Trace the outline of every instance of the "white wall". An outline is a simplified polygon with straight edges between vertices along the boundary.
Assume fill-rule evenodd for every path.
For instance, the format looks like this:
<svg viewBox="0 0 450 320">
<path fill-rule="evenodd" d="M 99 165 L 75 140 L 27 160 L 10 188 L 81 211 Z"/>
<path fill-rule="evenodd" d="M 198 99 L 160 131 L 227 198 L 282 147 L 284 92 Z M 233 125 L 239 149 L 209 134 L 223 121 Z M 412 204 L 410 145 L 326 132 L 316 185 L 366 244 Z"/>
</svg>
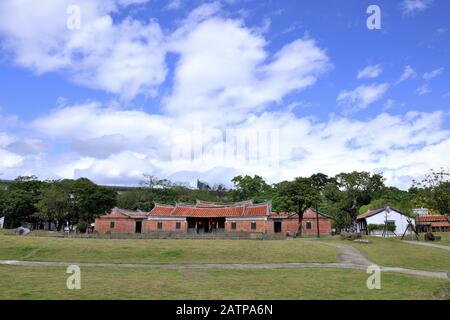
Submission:
<svg viewBox="0 0 450 320">
<path fill-rule="evenodd" d="M 370 217 L 366 218 L 367 224 L 367 225 L 372 224 L 384 224 L 386 219 L 389 221 L 395 221 L 396 228 L 395 233 L 398 235 L 403 235 L 408 225 L 407 217 L 400 213 L 390 208 L 390 212 L 386 212 L 386 210 L 382 211 L 379 213 Z M 414 225 L 415 221 L 411 217 L 412 224 Z"/>
</svg>

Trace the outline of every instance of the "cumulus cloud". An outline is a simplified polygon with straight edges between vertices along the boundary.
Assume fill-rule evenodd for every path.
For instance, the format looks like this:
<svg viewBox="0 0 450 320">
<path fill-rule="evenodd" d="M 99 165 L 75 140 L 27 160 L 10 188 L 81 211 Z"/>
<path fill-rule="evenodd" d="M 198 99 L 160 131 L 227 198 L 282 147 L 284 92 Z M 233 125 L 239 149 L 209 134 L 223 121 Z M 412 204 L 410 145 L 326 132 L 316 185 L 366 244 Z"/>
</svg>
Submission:
<svg viewBox="0 0 450 320">
<path fill-rule="evenodd" d="M 330 68 L 329 59 L 325 51 L 319 47 L 313 39 L 298 39 L 285 45 L 271 56 L 265 48 L 267 42 L 261 34 L 245 26 L 242 20 L 224 18 L 217 14 L 220 8 L 216 5 L 201 7 L 193 12 L 182 27 L 174 33 L 168 46 L 169 50 L 179 54 L 180 58 L 176 67 L 172 92 L 165 100 L 165 108 L 168 113 L 175 115 L 188 109 L 191 118 L 200 119 L 207 121 L 235 121 L 244 119 L 248 112 L 260 112 L 270 103 L 279 103 L 286 94 L 299 91 L 314 84 L 319 76 Z M 216 117 L 221 112 L 221 118 Z"/>
<path fill-rule="evenodd" d="M 343 171 L 363 170 L 382 172 L 389 178 L 388 182 L 403 186 L 410 182 L 410 178 L 421 174 L 432 167 L 449 166 L 450 132 L 443 127 L 448 115 L 441 111 L 429 113 L 411 112 L 401 115 L 381 114 L 369 120 L 354 120 L 344 117 L 331 116 L 327 121 L 318 121 L 310 117 L 299 117 L 288 111 L 268 112 L 253 116 L 240 123 L 229 123 L 227 129 L 212 123 L 202 123 L 200 128 L 176 121 L 169 115 L 161 115 L 156 121 L 155 116 L 143 111 L 113 110 L 98 104 L 68 106 L 49 115 L 35 120 L 32 125 L 42 134 L 48 133 L 53 142 L 72 145 L 73 150 L 61 163 L 54 162 L 53 173 L 68 177 L 86 176 L 103 183 L 137 183 L 141 178 L 142 173 L 147 172 L 182 182 L 194 182 L 199 177 L 211 183 L 229 183 L 229 177 L 238 174 L 261 174 L 271 183 L 301 175 L 309 175 L 318 171 L 333 175 Z M 232 146 L 231 155 L 223 153 L 228 146 Z M 188 151 L 180 158 L 176 150 Z M 252 158 L 251 143 L 257 146 Z M 75 120 L 67 115 L 79 114 L 79 118 Z M 117 125 L 118 118 L 121 125 Z"/>
<path fill-rule="evenodd" d="M 398 84 L 406 80 L 411 78 L 415 78 L 417 75 L 416 71 L 410 66 L 408 64 L 404 69 L 404 71 L 399 79 L 396 83 L 397 84 Z"/>
<path fill-rule="evenodd" d="M 383 70 L 380 64 L 376 64 L 378 65 L 374 65 L 368 66 L 362 70 L 359 71 L 357 77 L 358 79 L 369 78 L 376 78 L 381 74 Z"/>
<path fill-rule="evenodd" d="M 371 104 L 382 98 L 386 91 L 388 90 L 389 86 L 387 83 L 377 84 L 376 83 L 369 85 L 362 85 L 350 91 L 346 90 L 340 92 L 337 98 L 338 103 L 345 107 L 345 112 L 353 112 L 366 108 Z"/>
<path fill-rule="evenodd" d="M 404 15 L 410 15 L 423 11 L 429 7 L 433 2 L 433 0 L 405 0 L 401 3 L 400 7 Z"/>
<path fill-rule="evenodd" d="M 23 162 L 24 158 L 18 154 L 15 153 L 7 150 L 6 147 L 10 144 L 14 142 L 14 137 L 4 132 L 0 132 L 0 173 L 4 173 L 2 171 L 6 169 L 20 166 Z"/>
<path fill-rule="evenodd" d="M 443 66 L 442 68 L 436 69 L 429 72 L 424 73 L 423 78 L 428 81 L 442 74 L 444 70 Z"/>
<path fill-rule="evenodd" d="M 169 10 L 177 10 L 181 8 L 182 7 L 182 3 L 181 0 L 173 0 L 169 1 L 169 2 L 166 7 Z"/>
<path fill-rule="evenodd" d="M 430 93 L 432 91 L 429 87 L 428 84 L 425 84 L 421 86 L 416 89 L 416 93 L 420 96 Z"/>
<path fill-rule="evenodd" d="M 68 75 L 72 81 L 92 88 L 105 90 L 118 95 L 125 99 L 131 99 L 140 93 L 154 95 L 157 86 L 163 82 L 166 76 L 165 55 L 162 43 L 163 35 L 159 25 L 153 21 L 143 22 L 127 17 L 122 20 L 114 21 L 111 15 L 122 6 L 147 2 L 143 0 L 112 0 L 100 1 L 80 0 L 75 3 L 81 10 L 81 24 L 79 29 L 69 29 L 67 25 L 68 15 L 67 10 L 74 2 L 69 0 L 54 1 L 50 0 L 37 1 L 27 0 L 20 1 L 7 0 L 0 2 L 0 33 L 3 39 L 2 44 L 12 54 L 12 58 L 17 65 L 31 69 L 38 74 L 54 71 L 62 71 Z"/>
<path fill-rule="evenodd" d="M 24 27 L 12 30 L 8 25 L 24 20 L 28 11 L 21 11 L 12 19 L 0 9 L 0 29 L 17 64 L 39 72 L 62 71 L 74 81 L 128 97 L 142 93 L 153 94 L 166 77 L 165 54 L 169 52 L 178 56 L 173 70 L 173 84 L 163 97 L 158 114 L 139 109 L 124 109 L 121 105 L 93 101 L 75 104 L 68 102 L 24 124 L 30 138 L 22 140 L 7 133 L 0 133 L 0 171 L 12 176 L 27 173 L 49 178 L 86 176 L 99 183 L 136 184 L 144 172 L 178 181 L 194 182 L 197 178 L 213 183 L 229 183 L 230 178 L 238 174 L 260 174 L 270 182 L 321 172 L 331 175 L 344 171 L 362 170 L 384 172 L 390 183 L 403 186 L 430 168 L 449 165 L 450 135 L 443 125 L 449 115 L 443 112 L 423 113 L 414 112 L 398 115 L 382 113 L 370 119 L 357 120 L 335 115 L 320 121 L 312 117 L 295 115 L 292 111 L 292 101 L 285 101 L 286 96 L 314 85 L 333 66 L 326 50 L 313 39 L 306 37 L 283 43 L 275 50 L 268 50 L 268 42 L 260 28 L 248 27 L 243 20 L 231 18 L 222 12 L 220 3 L 214 2 L 200 6 L 177 24 L 176 30 L 165 36 L 157 22 L 151 20 L 144 23 L 130 18 L 112 20 L 112 15 L 124 5 L 138 4 L 144 1 L 109 1 L 97 2 L 80 0 L 86 19 L 81 30 L 69 34 L 58 26 L 66 21 L 58 17 L 50 23 L 34 26 L 24 21 Z M 351 112 L 362 109 L 381 99 L 390 86 L 386 83 L 375 83 L 340 92 L 337 102 Z M 51 6 L 49 1 L 43 1 L 36 22 L 52 13 L 56 16 L 67 3 Z M 10 10 L 24 2 L 2 1 L 0 8 Z M 415 72 L 407 65 L 402 81 L 412 77 Z M 363 72 L 362 77 L 374 78 L 375 70 Z M 268 107 L 276 103 L 278 111 Z"/>
</svg>

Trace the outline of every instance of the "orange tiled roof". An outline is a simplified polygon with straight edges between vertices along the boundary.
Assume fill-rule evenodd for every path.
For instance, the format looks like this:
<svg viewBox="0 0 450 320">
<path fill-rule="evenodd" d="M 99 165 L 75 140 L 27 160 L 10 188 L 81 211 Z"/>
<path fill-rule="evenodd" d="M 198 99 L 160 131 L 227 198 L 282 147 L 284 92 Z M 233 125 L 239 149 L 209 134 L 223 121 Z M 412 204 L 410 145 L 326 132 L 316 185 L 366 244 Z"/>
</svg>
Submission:
<svg viewBox="0 0 450 320">
<path fill-rule="evenodd" d="M 366 212 L 357 216 L 356 220 L 367 218 L 377 214 L 385 210 L 385 208 L 379 208 L 381 209 L 377 209 L 369 210 Z"/>
<path fill-rule="evenodd" d="M 163 205 L 155 203 L 155 205 L 153 209 L 151 210 L 149 214 L 152 215 L 162 216 L 166 216 L 171 214 L 175 208 L 174 206 L 167 205 Z"/>
<path fill-rule="evenodd" d="M 244 215 L 247 216 L 264 216 L 269 214 L 269 207 L 267 203 L 262 203 L 264 204 L 259 204 L 245 207 Z"/>
<path fill-rule="evenodd" d="M 444 215 L 421 215 L 423 216 L 418 216 L 417 219 L 420 222 L 425 222 L 442 221 L 448 221 L 450 220 L 449 217 L 448 217 Z"/>
<path fill-rule="evenodd" d="M 446 221 L 447 222 L 441 221 L 439 222 L 431 222 L 431 227 L 450 227 L 450 222 Z"/>
<path fill-rule="evenodd" d="M 105 215 L 99 218 L 111 218 L 115 217 L 120 218 L 147 218 L 149 213 L 140 211 L 132 211 L 124 209 L 118 208 L 113 208 L 110 214 Z"/>
<path fill-rule="evenodd" d="M 241 217 L 268 216 L 269 212 L 269 203 L 254 204 L 250 201 L 240 202 L 227 204 L 223 204 L 199 201 L 194 205 L 184 204 L 178 203 L 175 207 L 169 206 L 155 205 L 155 208 L 150 213 L 151 216 L 163 216 L 186 217 L 202 217 L 206 218 L 221 217 Z"/>
<path fill-rule="evenodd" d="M 203 217 L 207 218 L 218 217 L 233 217 L 242 216 L 244 211 L 244 207 L 219 207 L 221 208 L 213 207 L 205 208 L 182 206 L 177 206 L 171 215 L 173 216 L 190 217 Z"/>
</svg>

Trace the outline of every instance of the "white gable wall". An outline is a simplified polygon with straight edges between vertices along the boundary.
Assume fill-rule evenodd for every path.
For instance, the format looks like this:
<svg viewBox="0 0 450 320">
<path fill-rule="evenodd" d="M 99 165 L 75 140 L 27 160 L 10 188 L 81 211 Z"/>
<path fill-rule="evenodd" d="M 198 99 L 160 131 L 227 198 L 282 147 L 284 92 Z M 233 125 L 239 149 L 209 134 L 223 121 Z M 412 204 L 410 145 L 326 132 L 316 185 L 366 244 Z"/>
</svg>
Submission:
<svg viewBox="0 0 450 320">
<path fill-rule="evenodd" d="M 366 218 L 367 225 L 372 224 L 384 224 L 386 219 L 389 221 L 394 221 L 396 226 L 396 228 L 395 233 L 398 235 L 402 235 L 405 231 L 408 225 L 407 217 L 408 219 L 408 217 L 392 209 L 389 210 L 391 211 L 387 212 L 384 210 L 370 217 Z M 415 224 L 414 219 L 411 219 L 413 225 Z"/>
</svg>

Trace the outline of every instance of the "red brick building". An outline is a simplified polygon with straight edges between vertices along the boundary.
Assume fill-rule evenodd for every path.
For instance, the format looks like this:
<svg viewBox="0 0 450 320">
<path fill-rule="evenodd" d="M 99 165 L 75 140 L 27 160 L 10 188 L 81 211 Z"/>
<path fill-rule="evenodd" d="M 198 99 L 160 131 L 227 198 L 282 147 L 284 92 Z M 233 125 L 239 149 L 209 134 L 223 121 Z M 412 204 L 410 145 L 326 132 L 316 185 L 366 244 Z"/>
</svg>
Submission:
<svg viewBox="0 0 450 320">
<path fill-rule="evenodd" d="M 450 229 L 450 219 L 448 216 L 444 215 L 419 215 L 416 219 L 416 223 L 417 227 L 420 232 L 425 232 L 429 231 L 436 232 L 448 232 Z"/>
<path fill-rule="evenodd" d="M 196 204 L 188 204 L 178 203 L 174 206 L 158 204 L 149 212 L 134 212 L 116 208 L 109 214 L 95 220 L 95 230 L 100 233 L 135 233 L 168 232 L 207 233 L 214 232 L 225 232 L 266 233 L 270 234 L 281 233 L 296 233 L 298 226 L 298 216 L 294 214 L 272 212 L 270 202 L 255 204 L 251 201 L 246 201 L 229 204 L 211 203 L 198 200 Z M 331 218 L 324 214 L 308 209 L 303 216 L 302 232 L 306 235 L 317 235 L 315 234 L 327 235 L 331 233 Z"/>
</svg>

